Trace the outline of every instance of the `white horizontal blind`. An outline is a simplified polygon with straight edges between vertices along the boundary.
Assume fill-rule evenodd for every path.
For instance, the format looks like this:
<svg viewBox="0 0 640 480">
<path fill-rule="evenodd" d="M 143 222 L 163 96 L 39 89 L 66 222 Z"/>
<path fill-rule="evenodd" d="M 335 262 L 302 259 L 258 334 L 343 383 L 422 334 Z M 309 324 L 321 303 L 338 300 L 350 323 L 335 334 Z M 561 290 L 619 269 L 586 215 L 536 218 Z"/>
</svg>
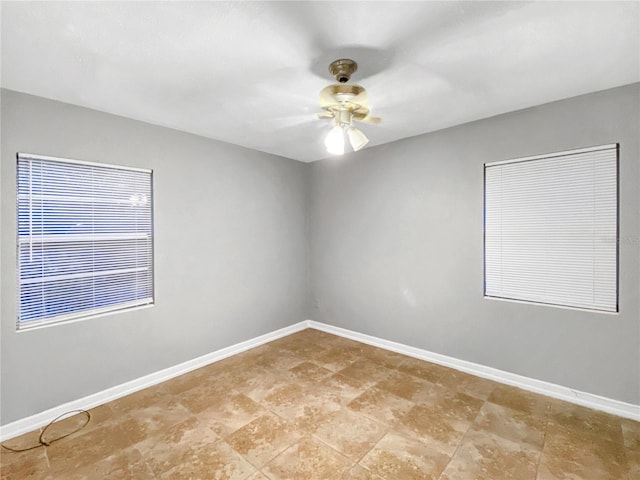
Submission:
<svg viewBox="0 0 640 480">
<path fill-rule="evenodd" d="M 617 264 L 618 174 L 617 145 L 604 146 L 485 165 L 485 296 L 612 312 L 617 312 Z"/>
<path fill-rule="evenodd" d="M 18 328 L 22 328 L 74 319 L 153 303 L 152 175 L 152 171 L 18 153 L 18 255 L 19 297 Z"/>
</svg>

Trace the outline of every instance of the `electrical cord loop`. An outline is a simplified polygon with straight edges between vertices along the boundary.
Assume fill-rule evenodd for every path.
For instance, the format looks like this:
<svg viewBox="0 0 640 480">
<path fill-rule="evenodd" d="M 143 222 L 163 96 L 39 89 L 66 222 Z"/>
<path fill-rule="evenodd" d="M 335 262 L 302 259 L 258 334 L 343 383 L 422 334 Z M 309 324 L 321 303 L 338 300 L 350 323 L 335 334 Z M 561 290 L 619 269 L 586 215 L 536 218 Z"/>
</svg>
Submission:
<svg viewBox="0 0 640 480">
<path fill-rule="evenodd" d="M 56 417 L 44 427 L 38 438 L 38 444 L 36 445 L 21 449 L 13 448 L 7 446 L 3 444 L 0 444 L 3 448 L 12 452 L 17 453 L 28 451 L 42 447 L 47 447 L 58 441 L 63 439 L 83 429 L 88 424 L 91 419 L 91 413 L 85 410 L 79 409 L 66 412 Z M 68 416 L 77 413 L 82 413 L 86 415 L 86 422 L 74 430 L 66 434 L 48 441 L 44 439 L 45 434 L 52 425 L 64 417 Z"/>
</svg>

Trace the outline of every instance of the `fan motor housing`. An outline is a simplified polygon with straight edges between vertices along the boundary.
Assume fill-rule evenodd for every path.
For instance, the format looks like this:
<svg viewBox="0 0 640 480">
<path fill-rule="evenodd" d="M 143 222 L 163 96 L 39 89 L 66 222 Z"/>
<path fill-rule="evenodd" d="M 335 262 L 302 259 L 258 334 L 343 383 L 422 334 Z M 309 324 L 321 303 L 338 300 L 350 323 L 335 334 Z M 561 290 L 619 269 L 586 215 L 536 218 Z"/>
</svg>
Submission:
<svg viewBox="0 0 640 480">
<path fill-rule="evenodd" d="M 349 124 L 353 121 L 376 124 L 380 123 L 381 119 L 369 115 L 370 111 L 368 105 L 367 92 L 362 86 L 351 83 L 347 84 L 351 76 L 357 69 L 357 63 L 350 59 L 339 59 L 329 64 L 329 71 L 339 83 L 327 86 L 321 90 L 319 98 L 320 108 L 326 111 L 317 115 L 322 119 L 331 119 L 340 124 Z"/>
</svg>

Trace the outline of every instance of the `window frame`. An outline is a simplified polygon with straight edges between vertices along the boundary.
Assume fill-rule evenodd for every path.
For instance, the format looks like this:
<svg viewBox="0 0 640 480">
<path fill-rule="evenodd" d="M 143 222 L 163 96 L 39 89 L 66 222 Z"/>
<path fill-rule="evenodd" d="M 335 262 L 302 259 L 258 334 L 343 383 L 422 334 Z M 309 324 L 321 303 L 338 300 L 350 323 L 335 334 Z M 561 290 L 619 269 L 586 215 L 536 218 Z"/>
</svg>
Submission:
<svg viewBox="0 0 640 480">
<path fill-rule="evenodd" d="M 620 292 L 620 246 L 619 242 L 620 234 L 620 143 L 613 143 L 588 147 L 549 153 L 484 163 L 483 168 L 483 299 L 494 300 L 551 307 L 613 315 L 619 314 L 620 310 L 619 296 Z M 590 308 L 583 306 L 568 305 L 557 303 L 537 301 L 528 299 L 504 297 L 487 294 L 487 167 L 512 164 L 524 162 L 562 157 L 600 151 L 613 150 L 615 154 L 615 186 L 616 190 L 615 199 L 615 239 L 609 239 L 615 243 L 615 307 L 611 309 Z"/>
<path fill-rule="evenodd" d="M 154 217 L 154 174 L 153 169 L 125 166 L 114 164 L 73 159 L 20 152 L 16 152 L 16 159 L 16 286 L 16 331 L 21 332 L 56 325 L 72 323 L 115 314 L 153 307 L 155 303 L 155 250 Z M 31 161 L 56 162 L 71 165 L 118 170 L 148 174 L 149 196 L 149 242 L 150 294 L 147 301 L 143 303 L 138 300 L 121 302 L 97 308 L 85 309 L 63 314 L 56 315 L 33 320 L 21 320 L 22 303 L 21 298 L 22 288 L 21 277 L 22 271 L 21 254 L 20 215 L 20 202 L 21 198 L 20 185 L 20 161 Z"/>
</svg>

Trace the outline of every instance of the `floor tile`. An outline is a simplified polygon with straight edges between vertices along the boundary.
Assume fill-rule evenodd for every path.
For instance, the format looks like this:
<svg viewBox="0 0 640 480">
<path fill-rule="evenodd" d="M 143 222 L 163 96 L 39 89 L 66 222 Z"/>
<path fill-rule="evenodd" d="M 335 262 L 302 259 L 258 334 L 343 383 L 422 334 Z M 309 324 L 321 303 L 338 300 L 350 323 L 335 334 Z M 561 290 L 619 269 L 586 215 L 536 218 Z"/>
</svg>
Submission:
<svg viewBox="0 0 640 480">
<path fill-rule="evenodd" d="M 415 376 L 422 379 L 435 383 L 449 370 L 445 367 L 418 359 L 410 357 L 406 357 L 397 367 L 398 370 Z"/>
<path fill-rule="evenodd" d="M 340 347 L 343 351 L 353 354 L 360 358 L 367 359 L 367 355 L 379 349 L 378 348 L 364 343 L 348 340 L 349 343 L 342 347 Z"/>
<path fill-rule="evenodd" d="M 369 360 L 361 358 L 347 367 L 339 371 L 338 373 L 355 378 L 365 378 L 374 383 L 383 380 L 393 373 L 394 373 L 394 370 L 385 367 Z"/>
<path fill-rule="evenodd" d="M 434 395 L 420 402 L 419 405 L 424 406 L 435 414 L 447 419 L 466 421 L 473 421 L 477 416 L 484 403 L 482 400 L 469 396 L 465 394 L 449 390 L 447 390 L 438 395 Z"/>
<path fill-rule="evenodd" d="M 120 415 L 125 414 L 132 410 L 142 409 L 151 406 L 155 406 L 159 404 L 163 404 L 176 403 L 175 394 L 167 387 L 166 383 L 162 383 L 119 398 L 109 403 L 108 405 L 113 415 Z M 186 373 L 186 376 L 191 375 Z"/>
<path fill-rule="evenodd" d="M 573 404 L 552 399 L 550 403 L 549 419 L 555 423 L 566 428 L 572 429 L 579 433 L 584 432 L 594 433 L 611 441 L 618 442 L 622 442 L 622 432 L 620 418 L 609 414 Z"/>
<path fill-rule="evenodd" d="M 396 369 L 401 363 L 409 358 L 407 356 L 386 350 L 379 348 L 373 348 L 362 351 L 361 355 L 365 358 L 388 368 Z"/>
<path fill-rule="evenodd" d="M 24 452 L 12 452 L 0 447 L 0 478 L 3 480 L 37 480 L 43 479 L 52 480 L 53 477 L 48 464 L 44 447 L 40 447 Z M 40 429 L 6 441 L 2 444 L 14 449 L 21 449 L 39 445 L 39 441 Z"/>
<path fill-rule="evenodd" d="M 465 436 L 439 480 L 461 480 L 465 479 L 482 480 L 536 480 L 536 467 L 537 467 L 540 455 L 539 450 L 525 444 L 519 444 L 488 433 L 488 432 L 471 429 Z"/>
<path fill-rule="evenodd" d="M 153 472 L 158 475 L 171 469 L 175 466 L 189 461 L 196 451 L 208 445 L 212 445 L 220 440 L 218 436 L 194 417 L 144 439 L 135 445 L 138 450 L 144 452 L 145 460 Z"/>
<path fill-rule="evenodd" d="M 174 401 L 174 402 L 155 404 L 157 405 L 149 405 L 144 408 L 132 410 L 121 416 L 118 424 L 130 439 L 133 444 L 141 441 L 172 426 L 185 421 L 194 415 L 182 405 Z"/>
<path fill-rule="evenodd" d="M 156 477 L 141 454 L 137 449 L 131 448 L 116 453 L 101 460 L 72 472 L 64 472 L 64 480 L 93 480 L 97 479 L 120 480 L 155 480 Z"/>
<path fill-rule="evenodd" d="M 162 383 L 162 388 L 171 393 L 171 394 L 178 395 L 185 391 L 189 390 L 202 384 L 202 383 L 209 375 L 211 368 L 205 368 L 200 368 L 173 378 Z"/>
<path fill-rule="evenodd" d="M 635 480 L 640 479 L 640 454 L 633 451 L 627 450 L 627 457 L 629 472 L 629 480 Z"/>
<path fill-rule="evenodd" d="M 251 475 L 255 474 L 257 470 L 246 460 L 227 444 L 221 440 L 216 443 L 196 450 L 187 458 L 181 463 L 159 476 L 161 480 L 173 480 L 198 479 L 207 480 L 211 479 L 220 480 L 244 480 Z"/>
<path fill-rule="evenodd" d="M 374 474 L 368 470 L 364 468 L 359 465 L 355 465 L 353 468 L 344 473 L 340 480 L 383 480 L 379 476 Z"/>
<path fill-rule="evenodd" d="M 295 354 L 307 359 L 312 359 L 325 352 L 326 348 L 323 347 L 314 341 L 309 343 L 301 343 L 298 345 L 288 347 L 287 349 Z"/>
<path fill-rule="evenodd" d="M 44 457 L 38 458 L 31 458 L 24 462 L 0 465 L 0 478 L 3 480 L 54 480 L 56 478 L 49 468 Z"/>
<path fill-rule="evenodd" d="M 271 480 L 259 471 L 247 478 L 247 480 Z"/>
<path fill-rule="evenodd" d="M 436 380 L 438 384 L 465 394 L 484 400 L 486 400 L 496 387 L 500 385 L 496 382 L 453 369 L 449 369 Z"/>
<path fill-rule="evenodd" d="M 629 474 L 630 480 L 640 479 L 640 422 L 627 419 L 621 419 L 620 418 L 623 436 L 623 442 L 625 446 L 625 450 L 629 469 Z"/>
<path fill-rule="evenodd" d="M 297 382 L 310 384 L 315 383 L 333 374 L 332 371 L 309 361 L 306 361 L 288 370 L 289 378 Z"/>
<path fill-rule="evenodd" d="M 395 426 L 396 430 L 406 435 L 424 443 L 432 449 L 440 452 L 448 456 L 452 456 L 463 437 L 471 425 L 471 421 L 461 418 L 450 417 L 444 416 L 439 412 L 421 405 L 416 405 L 405 415 L 399 419 Z"/>
<path fill-rule="evenodd" d="M 331 447 L 340 452 L 350 459 L 357 462 L 389 431 L 388 427 L 363 415 L 359 414 L 348 409 L 342 409 L 330 415 L 328 419 L 314 431 L 313 435 Z"/>
<path fill-rule="evenodd" d="M 274 348 L 269 345 L 271 344 L 266 344 L 256 348 L 261 350 L 254 352 L 251 351 L 250 361 L 257 366 L 269 371 L 278 370 L 287 370 L 303 362 L 304 359 L 287 350 Z"/>
<path fill-rule="evenodd" d="M 2 445 L 15 450 L 28 449 L 32 447 L 36 447 L 40 445 L 39 438 L 40 438 L 41 428 L 21 435 L 2 442 Z M 20 461 L 33 455 L 34 454 L 44 453 L 44 447 L 39 447 L 23 452 L 13 452 L 4 448 L 0 448 L 0 456 L 1 464 L 3 465 Z"/>
<path fill-rule="evenodd" d="M 314 390 L 307 390 L 301 389 L 301 396 L 296 396 L 294 401 L 277 399 L 273 396 L 265 397 L 265 404 L 268 404 L 273 412 L 290 422 L 295 429 L 305 433 L 310 433 L 314 431 L 327 420 L 328 416 L 342 408 L 341 404 L 316 394 Z"/>
<path fill-rule="evenodd" d="M 252 365 L 251 359 L 254 358 L 253 349 L 249 349 L 238 354 L 232 355 L 214 362 L 203 368 L 204 371 L 210 376 L 216 376 L 226 372 L 237 373 L 243 371 L 248 365 Z M 255 349 L 259 349 L 265 346 L 263 344 Z"/>
<path fill-rule="evenodd" d="M 201 424 L 211 429 L 221 437 L 225 437 L 267 412 L 265 408 L 242 393 L 232 394 L 196 415 Z"/>
<path fill-rule="evenodd" d="M 448 392 L 450 390 L 436 384 L 401 371 L 394 371 L 381 381 L 376 384 L 375 387 L 388 391 L 397 396 L 416 402 L 427 401 Z"/>
<path fill-rule="evenodd" d="M 572 480 L 576 478 L 587 480 L 593 479 L 604 480 L 618 480 L 627 478 L 628 470 L 627 456 L 623 445 L 612 442 L 600 436 L 587 433 L 578 433 L 573 429 L 560 426 L 550 422 L 547 428 L 538 475 L 538 480 Z"/>
<path fill-rule="evenodd" d="M 392 432 L 386 435 L 359 463 L 364 467 L 385 480 L 437 480 L 449 460 L 447 456 L 429 448 L 425 444 Z"/>
<path fill-rule="evenodd" d="M 551 399 L 543 396 L 514 387 L 505 385 L 500 385 L 493 390 L 487 399 L 490 402 L 516 410 L 535 415 L 547 415 L 550 407 Z"/>
<path fill-rule="evenodd" d="M 393 427 L 398 421 L 402 417 L 416 404 L 381 389 L 371 388 L 356 398 L 347 405 L 351 410 L 361 413 L 381 422 L 389 427 Z"/>
<path fill-rule="evenodd" d="M 340 338 L 330 333 L 315 329 L 307 328 L 300 331 L 287 336 L 286 338 L 292 341 L 297 342 L 313 342 L 324 343 L 332 339 L 336 338 Z"/>
<path fill-rule="evenodd" d="M 279 388 L 295 384 L 289 377 L 283 375 L 284 371 L 265 371 L 263 374 L 255 377 L 240 389 L 237 390 L 259 404 L 267 396 Z"/>
<path fill-rule="evenodd" d="M 213 375 L 207 380 L 211 384 L 211 388 L 214 393 L 220 386 L 224 390 L 233 390 L 242 391 L 257 378 L 265 375 L 268 371 L 259 365 L 245 362 L 239 364 L 219 372 L 215 375 Z"/>
<path fill-rule="evenodd" d="M 71 432 L 86 433 L 94 429 L 110 423 L 114 423 L 118 421 L 121 416 L 110 407 L 110 403 L 88 410 L 89 417 L 85 412 L 76 411 L 72 414 L 65 416 L 48 426 L 43 436 L 43 440 L 49 442 L 73 433 Z"/>
<path fill-rule="evenodd" d="M 317 364 L 334 372 L 337 372 L 349 366 L 360 358 L 357 354 L 351 351 L 340 348 L 331 348 L 314 358 L 314 360 Z"/>
<path fill-rule="evenodd" d="M 260 402 L 263 405 L 269 409 L 274 410 L 282 410 L 299 406 L 307 393 L 308 388 L 304 387 L 299 384 L 287 380 L 286 382 L 275 384 L 274 387 L 266 392 Z"/>
<path fill-rule="evenodd" d="M 511 441 L 525 443 L 537 448 L 542 448 L 547 422 L 546 418 L 532 415 L 488 402 L 485 402 L 475 420 L 474 425 L 480 430 L 489 432 Z"/>
<path fill-rule="evenodd" d="M 623 441 L 626 448 L 633 449 L 637 449 L 640 453 L 640 422 L 624 418 L 620 418 L 619 421 L 620 421 L 623 437 Z"/>
<path fill-rule="evenodd" d="M 102 426 L 86 432 L 80 432 L 50 445 L 46 449 L 46 453 L 49 460 L 51 470 L 54 474 L 59 476 L 67 472 L 74 472 L 104 459 L 120 451 L 129 448 L 133 442 L 127 434 L 125 429 L 119 423 Z"/>
<path fill-rule="evenodd" d="M 364 392 L 373 384 L 365 378 L 354 378 L 337 373 L 320 381 L 312 390 L 315 395 L 345 405 Z"/>
<path fill-rule="evenodd" d="M 255 473 L 246 479 L 248 480 L 271 480 L 259 471 L 258 471 Z"/>
<path fill-rule="evenodd" d="M 296 339 L 293 335 L 273 342 L 277 348 L 282 348 L 296 355 L 305 359 L 311 359 L 324 353 L 327 349 L 319 344 L 317 341 L 311 340 L 308 341 Z"/>
<path fill-rule="evenodd" d="M 340 479 L 345 472 L 354 465 L 348 459 L 318 440 L 310 437 L 305 437 L 282 453 L 261 469 L 271 480 L 317 480 Z"/>
<path fill-rule="evenodd" d="M 222 382 L 210 382 L 201 384 L 183 392 L 174 398 L 182 405 L 188 409 L 193 414 L 197 414 L 224 400 L 228 395 L 236 392 L 234 388 Z"/>
<path fill-rule="evenodd" d="M 329 348 L 342 348 L 349 347 L 355 345 L 361 345 L 362 343 L 349 338 L 323 332 L 327 335 L 321 339 L 322 344 L 327 346 Z"/>
<path fill-rule="evenodd" d="M 298 440 L 300 436 L 287 421 L 272 414 L 266 414 L 249 423 L 229 436 L 226 440 L 235 450 L 241 454 L 251 463 L 258 468 L 260 468 Z"/>
</svg>

